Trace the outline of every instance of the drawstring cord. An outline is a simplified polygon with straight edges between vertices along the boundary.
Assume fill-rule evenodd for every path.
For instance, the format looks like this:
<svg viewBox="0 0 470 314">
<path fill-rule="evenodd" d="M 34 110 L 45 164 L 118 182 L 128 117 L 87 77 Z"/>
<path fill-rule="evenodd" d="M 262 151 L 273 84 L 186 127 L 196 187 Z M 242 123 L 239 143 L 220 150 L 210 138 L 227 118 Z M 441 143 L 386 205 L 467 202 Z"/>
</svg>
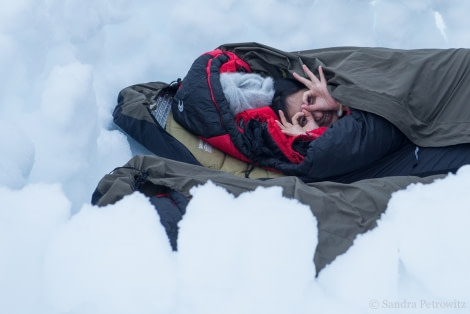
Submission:
<svg viewBox="0 0 470 314">
<path fill-rule="evenodd" d="M 132 186 L 133 191 L 140 190 L 140 189 L 147 180 L 150 173 L 146 170 L 141 170 L 137 168 L 133 167 L 126 167 L 122 166 L 124 167 L 118 167 L 112 170 L 110 173 L 111 174 L 116 171 L 120 169 L 128 169 L 136 171 L 139 174 L 134 175 L 134 182 Z"/>
<path fill-rule="evenodd" d="M 419 159 L 418 152 L 419 154 L 419 148 L 417 145 L 414 152 L 416 161 L 415 162 L 413 166 L 414 167 L 416 167 L 418 165 Z"/>
<path fill-rule="evenodd" d="M 245 173 L 245 178 L 249 178 L 249 176 L 256 166 L 253 162 L 249 167 Z"/>
</svg>

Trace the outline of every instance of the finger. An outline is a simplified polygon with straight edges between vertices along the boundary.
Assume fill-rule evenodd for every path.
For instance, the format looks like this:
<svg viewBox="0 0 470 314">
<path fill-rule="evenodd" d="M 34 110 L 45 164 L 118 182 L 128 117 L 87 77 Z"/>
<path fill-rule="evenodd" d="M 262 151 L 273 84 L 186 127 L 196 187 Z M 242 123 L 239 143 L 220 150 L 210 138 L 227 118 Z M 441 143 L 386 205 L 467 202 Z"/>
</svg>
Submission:
<svg viewBox="0 0 470 314">
<path fill-rule="evenodd" d="M 311 91 L 309 90 L 305 92 L 304 92 L 302 96 L 302 104 L 304 104 L 308 105 L 310 103 L 309 99 L 311 98 Z"/>
<path fill-rule="evenodd" d="M 318 128 L 319 126 L 316 122 L 312 113 L 306 110 L 302 110 L 306 118 L 307 122 L 306 126 L 311 126 L 313 128 Z"/>
<path fill-rule="evenodd" d="M 279 120 L 275 120 L 276 123 L 280 128 L 282 130 L 286 129 L 285 128 L 285 127 Z"/>
<path fill-rule="evenodd" d="M 302 95 L 302 105 L 313 105 L 314 103 L 314 98 L 317 96 L 310 90 L 306 90 Z"/>
<path fill-rule="evenodd" d="M 288 130 L 281 130 L 283 131 L 281 132 L 287 136 L 295 136 L 296 134 Z"/>
<path fill-rule="evenodd" d="M 307 123 L 311 121 L 314 121 L 314 118 L 312 113 L 307 110 L 303 109 L 302 108 L 302 112 L 307 121 Z"/>
<path fill-rule="evenodd" d="M 300 109 L 303 110 L 307 110 L 305 111 L 312 112 L 319 111 L 318 105 L 315 103 L 311 104 L 302 104 Z"/>
<path fill-rule="evenodd" d="M 294 72 L 293 74 L 294 78 L 303 84 L 308 88 L 310 89 L 312 86 L 312 82 L 306 78 Z"/>
<path fill-rule="evenodd" d="M 278 126 L 282 129 L 284 129 L 288 127 L 288 125 L 282 124 L 282 122 L 278 120 L 273 120 L 276 121 L 277 125 L 280 125 Z M 289 123 L 288 121 L 287 123 Z"/>
<path fill-rule="evenodd" d="M 280 118 L 282 124 L 285 125 L 288 123 L 282 110 L 279 110 L 279 114 Z"/>
<path fill-rule="evenodd" d="M 300 117 L 304 116 L 304 113 L 303 112 L 299 112 L 295 114 L 294 115 L 292 118 L 292 124 L 295 126 L 299 125 L 299 122 L 298 121 Z"/>
<path fill-rule="evenodd" d="M 319 66 L 318 69 L 320 78 L 320 82 L 323 82 L 321 83 L 325 82 L 326 85 L 326 80 L 324 74 L 322 66 Z"/>
<path fill-rule="evenodd" d="M 312 82 L 317 83 L 319 82 L 318 78 L 314 75 L 312 71 L 304 64 L 303 63 L 303 67 L 302 65 L 304 71 L 310 79 Z"/>
<path fill-rule="evenodd" d="M 313 112 L 318 110 L 316 104 L 302 104 L 300 108 L 310 112 Z"/>
<path fill-rule="evenodd" d="M 313 114 L 309 111 L 304 109 L 302 109 L 302 112 L 304 116 L 305 116 L 307 120 L 311 120 L 310 119 L 314 120 Z"/>
</svg>

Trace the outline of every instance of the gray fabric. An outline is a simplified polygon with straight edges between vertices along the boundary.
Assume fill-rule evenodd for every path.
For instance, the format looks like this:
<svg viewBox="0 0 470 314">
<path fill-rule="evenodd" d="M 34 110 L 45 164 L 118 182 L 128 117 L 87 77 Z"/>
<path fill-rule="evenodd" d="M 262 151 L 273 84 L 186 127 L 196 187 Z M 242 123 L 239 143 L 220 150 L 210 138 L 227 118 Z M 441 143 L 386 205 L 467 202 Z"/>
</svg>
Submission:
<svg viewBox="0 0 470 314">
<path fill-rule="evenodd" d="M 118 96 L 118 106 L 115 110 L 119 109 L 122 110 L 122 114 L 131 117 L 135 119 L 154 123 L 154 118 L 149 110 L 142 110 L 143 106 L 150 108 L 156 106 L 156 100 L 155 98 L 162 89 L 168 87 L 169 84 L 164 82 L 149 82 L 149 83 L 133 85 L 123 89 Z"/>
<path fill-rule="evenodd" d="M 300 202 L 309 206 L 318 221 L 318 245 L 313 259 L 318 272 L 349 248 L 357 235 L 372 229 L 376 226 L 376 221 L 385 210 L 392 193 L 416 182 L 428 183 L 433 181 L 438 176 L 425 178 L 411 177 L 392 177 L 380 179 L 369 179 L 350 184 L 344 184 L 329 182 L 323 182 L 306 184 L 296 177 L 291 176 L 265 180 L 260 180 L 240 178 L 224 172 L 153 156 L 135 156 L 127 164 L 104 176 L 98 185 L 97 191 L 101 196 L 97 205 L 102 206 L 116 202 L 124 196 L 134 192 L 136 178 L 142 178 L 141 173 L 146 171 L 146 182 L 159 186 L 166 186 L 190 198 L 189 190 L 194 186 L 205 183 L 209 180 L 223 187 L 236 196 L 244 192 L 253 190 L 260 186 L 266 187 L 275 186 L 281 186 L 285 197 L 296 199 Z"/>
<path fill-rule="evenodd" d="M 220 73 L 220 79 L 221 85 L 225 96 L 229 104 L 231 112 L 235 115 L 240 112 L 247 110 L 271 105 L 272 99 L 274 95 L 274 89 L 272 77 L 262 77 L 261 75 L 254 73 L 249 73 L 229 72 L 227 73 Z"/>
<path fill-rule="evenodd" d="M 406 50 L 382 48 L 356 47 L 338 47 L 291 52 L 287 52 L 256 43 L 224 44 L 220 49 L 234 52 L 251 66 L 253 71 L 270 75 L 276 78 L 283 77 L 292 78 L 292 72 L 302 73 L 301 64 L 305 64 L 316 73 L 319 64 L 323 66 L 332 96 L 345 105 L 380 115 L 398 127 L 411 141 L 420 146 L 437 147 L 470 142 L 470 49 L 426 49 Z"/>
</svg>

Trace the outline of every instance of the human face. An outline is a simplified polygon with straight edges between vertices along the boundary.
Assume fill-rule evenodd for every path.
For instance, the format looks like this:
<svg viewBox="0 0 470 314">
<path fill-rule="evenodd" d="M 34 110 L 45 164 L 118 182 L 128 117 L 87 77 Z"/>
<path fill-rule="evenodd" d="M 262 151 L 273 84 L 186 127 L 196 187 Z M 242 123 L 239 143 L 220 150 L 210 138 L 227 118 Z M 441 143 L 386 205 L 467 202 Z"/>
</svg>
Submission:
<svg viewBox="0 0 470 314">
<path fill-rule="evenodd" d="M 287 113 L 290 120 L 292 120 L 292 117 L 297 113 L 302 111 L 302 106 L 304 103 L 303 96 L 307 89 L 302 89 L 295 93 L 294 93 L 286 98 L 287 108 Z M 312 115 L 317 125 L 321 127 L 329 127 L 339 119 L 336 111 L 312 111 Z"/>
</svg>

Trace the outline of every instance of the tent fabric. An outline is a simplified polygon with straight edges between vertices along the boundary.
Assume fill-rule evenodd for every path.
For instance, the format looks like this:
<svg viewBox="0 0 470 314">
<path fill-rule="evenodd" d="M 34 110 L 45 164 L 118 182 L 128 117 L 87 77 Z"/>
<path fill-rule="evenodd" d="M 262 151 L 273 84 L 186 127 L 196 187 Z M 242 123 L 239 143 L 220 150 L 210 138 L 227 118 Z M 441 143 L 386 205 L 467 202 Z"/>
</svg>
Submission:
<svg viewBox="0 0 470 314">
<path fill-rule="evenodd" d="M 364 180 L 349 184 L 344 184 L 331 182 L 305 183 L 295 176 L 287 176 L 264 180 L 249 179 L 237 177 L 225 172 L 149 155 L 137 155 L 131 159 L 124 165 L 104 176 L 99 182 L 93 195 L 93 204 L 104 206 L 115 203 L 127 195 L 139 191 L 150 197 L 162 190 L 170 190 L 185 197 L 190 201 L 191 197 L 190 191 L 192 187 L 203 184 L 210 181 L 237 196 L 245 192 L 254 190 L 259 187 L 267 187 L 280 186 L 283 190 L 283 196 L 295 199 L 309 207 L 318 222 L 318 244 L 312 259 L 318 272 L 340 255 L 347 251 L 352 244 L 357 235 L 369 231 L 377 225 L 377 221 L 385 210 L 392 193 L 405 188 L 412 183 L 430 183 L 443 176 L 432 176 L 424 178 L 404 176 Z M 173 221 L 170 219 L 160 218 L 165 221 Z M 185 211 L 180 208 L 178 214 Z"/>
</svg>

